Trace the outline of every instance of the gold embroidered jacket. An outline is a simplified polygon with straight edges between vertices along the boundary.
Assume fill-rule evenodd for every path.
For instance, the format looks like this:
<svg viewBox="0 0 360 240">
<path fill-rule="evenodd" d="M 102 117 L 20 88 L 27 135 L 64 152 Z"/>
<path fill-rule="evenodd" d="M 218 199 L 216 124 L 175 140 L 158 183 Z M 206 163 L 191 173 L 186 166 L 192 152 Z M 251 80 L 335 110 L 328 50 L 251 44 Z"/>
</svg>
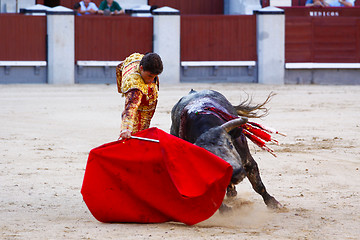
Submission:
<svg viewBox="0 0 360 240">
<path fill-rule="evenodd" d="M 154 114 L 157 103 L 158 93 L 158 80 L 156 77 L 156 82 L 146 84 L 143 80 L 140 74 L 139 65 L 141 60 L 144 55 L 138 53 L 134 53 L 127 58 L 120 64 L 117 66 L 116 71 L 118 91 L 120 93 L 126 98 L 125 103 L 125 108 L 122 114 L 121 130 L 129 130 L 133 133 L 149 128 L 151 120 Z"/>
</svg>

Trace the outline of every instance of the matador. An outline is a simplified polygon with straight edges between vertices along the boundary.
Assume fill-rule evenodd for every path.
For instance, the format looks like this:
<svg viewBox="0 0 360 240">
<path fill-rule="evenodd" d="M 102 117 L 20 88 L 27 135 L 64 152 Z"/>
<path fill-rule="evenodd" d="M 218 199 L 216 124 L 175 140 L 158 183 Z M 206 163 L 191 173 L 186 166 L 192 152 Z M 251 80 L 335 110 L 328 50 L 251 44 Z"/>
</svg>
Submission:
<svg viewBox="0 0 360 240">
<path fill-rule="evenodd" d="M 119 139 L 124 138 L 129 138 L 133 134 L 145 129 L 149 128 L 151 120 L 155 112 L 158 100 L 159 80 L 158 75 L 162 72 L 163 68 L 162 62 L 160 56 L 155 53 L 149 53 L 145 55 L 137 53 L 134 53 L 128 57 L 116 67 L 116 72 L 118 92 L 125 96 L 125 107 L 122 113 L 121 131 Z"/>
</svg>

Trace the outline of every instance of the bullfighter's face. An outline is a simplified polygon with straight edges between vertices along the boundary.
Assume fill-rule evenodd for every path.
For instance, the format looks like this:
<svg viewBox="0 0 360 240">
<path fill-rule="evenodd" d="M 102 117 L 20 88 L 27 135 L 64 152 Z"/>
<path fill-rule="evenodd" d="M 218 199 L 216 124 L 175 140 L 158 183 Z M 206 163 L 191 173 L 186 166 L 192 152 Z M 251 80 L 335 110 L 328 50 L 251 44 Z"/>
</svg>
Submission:
<svg viewBox="0 0 360 240">
<path fill-rule="evenodd" d="M 140 72 L 141 76 L 146 84 L 148 84 L 154 82 L 155 77 L 157 77 L 157 75 L 152 73 L 148 71 L 144 71 L 142 66 L 140 66 Z"/>
</svg>

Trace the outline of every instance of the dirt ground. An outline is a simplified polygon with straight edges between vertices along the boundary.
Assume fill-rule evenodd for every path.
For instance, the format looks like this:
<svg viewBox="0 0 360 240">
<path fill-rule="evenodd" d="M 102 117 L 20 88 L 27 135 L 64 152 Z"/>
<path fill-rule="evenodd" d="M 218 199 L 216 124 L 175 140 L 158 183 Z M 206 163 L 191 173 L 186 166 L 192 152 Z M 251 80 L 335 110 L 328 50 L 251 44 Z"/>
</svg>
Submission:
<svg viewBox="0 0 360 240">
<path fill-rule="evenodd" d="M 172 222 L 160 224 L 106 224 L 98 222 L 91 214 L 82 199 L 80 192 L 89 151 L 93 148 L 117 139 L 124 100 L 116 91 L 116 85 L 84 85 L 64 86 L 42 85 L 0 85 L 0 239 L 281 239 L 360 239 L 360 96 L 360 86 L 332 86 L 298 85 L 275 86 L 252 84 L 179 84 L 160 86 L 159 104 L 151 126 L 170 132 L 170 110 L 175 103 L 192 88 L 197 90 L 214 89 L 224 94 L 233 104 L 237 104 L 249 94 L 255 103 L 262 102 L 271 91 L 278 93 L 269 104 L 270 112 L 268 116 L 256 121 L 287 133 L 287 137 L 276 137 L 282 145 L 273 147 L 277 154 L 277 158 L 250 143 L 251 152 L 258 163 L 263 181 L 270 193 L 286 207 L 283 211 L 272 211 L 267 209 L 260 196 L 253 191 L 247 178 L 237 186 L 238 196 L 231 204 L 235 210 L 226 216 L 215 213 L 210 219 L 192 226 Z"/>
</svg>

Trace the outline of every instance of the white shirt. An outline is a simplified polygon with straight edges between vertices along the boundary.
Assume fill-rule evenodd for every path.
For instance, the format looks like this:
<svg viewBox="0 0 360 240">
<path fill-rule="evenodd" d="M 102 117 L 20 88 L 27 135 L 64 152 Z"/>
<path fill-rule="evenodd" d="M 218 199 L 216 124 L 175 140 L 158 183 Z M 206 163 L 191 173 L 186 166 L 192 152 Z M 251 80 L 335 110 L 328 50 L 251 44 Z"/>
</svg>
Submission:
<svg viewBox="0 0 360 240">
<path fill-rule="evenodd" d="M 339 3 L 339 1 L 337 0 L 326 0 L 327 3 L 332 7 L 343 7 L 344 5 Z M 355 0 L 345 0 L 348 2 L 352 4 L 353 7 L 354 5 Z"/>
<path fill-rule="evenodd" d="M 81 11 L 90 11 L 88 10 L 92 9 L 96 11 L 98 11 L 98 8 L 95 3 L 91 2 L 89 3 L 88 7 L 86 7 L 84 1 L 81 1 L 80 3 L 81 9 L 80 7 Z"/>
</svg>

